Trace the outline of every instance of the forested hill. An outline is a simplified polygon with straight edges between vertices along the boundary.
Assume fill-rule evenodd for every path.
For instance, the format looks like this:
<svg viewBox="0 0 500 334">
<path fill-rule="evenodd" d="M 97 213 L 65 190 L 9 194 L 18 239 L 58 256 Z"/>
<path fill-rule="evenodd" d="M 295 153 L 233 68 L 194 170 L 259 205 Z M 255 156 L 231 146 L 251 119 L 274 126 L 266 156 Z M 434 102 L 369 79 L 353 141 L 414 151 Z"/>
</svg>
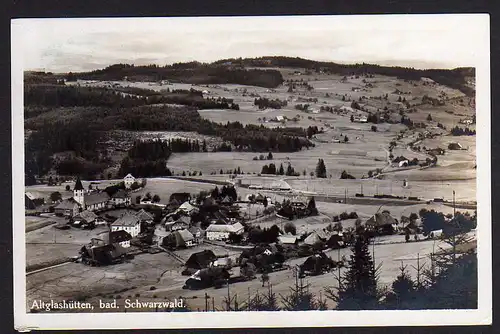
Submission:
<svg viewBox="0 0 500 334">
<path fill-rule="evenodd" d="M 327 62 L 310 60 L 297 57 L 287 57 L 275 56 L 272 57 L 227 59 L 216 61 L 213 65 L 230 64 L 233 66 L 252 67 L 276 67 L 299 68 L 307 69 L 317 72 L 321 71 L 327 73 L 343 75 L 351 75 L 374 74 L 398 77 L 398 78 L 410 80 L 418 80 L 422 77 L 430 78 L 440 84 L 457 89 L 469 96 L 474 95 L 474 90 L 467 85 L 467 77 L 475 77 L 475 69 L 471 67 L 467 67 L 452 69 L 429 69 L 421 70 L 407 67 L 385 66 L 364 63 L 360 64 L 340 64 L 332 62 Z"/>
<path fill-rule="evenodd" d="M 278 86 L 283 82 L 283 78 L 280 72 L 276 70 L 247 69 L 212 65 L 193 62 L 191 63 L 176 64 L 163 67 L 155 65 L 141 66 L 137 66 L 125 64 L 115 64 L 100 70 L 78 73 L 68 73 L 66 80 L 84 79 L 89 80 L 122 80 L 125 78 L 132 81 L 156 81 L 165 80 L 193 84 L 236 84 L 258 86 L 269 88 L 274 88 Z"/>
</svg>

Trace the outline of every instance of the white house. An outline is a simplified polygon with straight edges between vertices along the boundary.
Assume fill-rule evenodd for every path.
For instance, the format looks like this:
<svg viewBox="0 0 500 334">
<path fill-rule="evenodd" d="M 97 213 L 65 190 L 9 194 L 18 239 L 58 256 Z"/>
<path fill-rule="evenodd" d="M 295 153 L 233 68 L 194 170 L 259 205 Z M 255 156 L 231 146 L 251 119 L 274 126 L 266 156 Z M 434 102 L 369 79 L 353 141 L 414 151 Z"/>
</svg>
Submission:
<svg viewBox="0 0 500 334">
<path fill-rule="evenodd" d="M 403 160 L 399 162 L 399 167 L 407 167 L 409 163 L 408 160 Z"/>
<path fill-rule="evenodd" d="M 130 174 L 128 174 L 124 177 L 123 181 L 126 189 L 130 189 L 132 185 L 136 180 L 135 177 Z"/>
<path fill-rule="evenodd" d="M 242 234 L 244 229 L 242 223 L 237 223 L 230 225 L 219 225 L 213 224 L 209 226 L 206 230 L 206 238 L 209 240 L 218 240 L 223 241 L 228 239 L 230 233 Z"/>
<path fill-rule="evenodd" d="M 117 231 L 122 230 L 130 234 L 132 238 L 137 236 L 140 232 L 140 220 L 138 216 L 133 214 L 127 213 L 121 217 L 111 224 L 111 231 Z M 130 247 L 130 241 L 119 242 L 122 247 Z"/>
</svg>

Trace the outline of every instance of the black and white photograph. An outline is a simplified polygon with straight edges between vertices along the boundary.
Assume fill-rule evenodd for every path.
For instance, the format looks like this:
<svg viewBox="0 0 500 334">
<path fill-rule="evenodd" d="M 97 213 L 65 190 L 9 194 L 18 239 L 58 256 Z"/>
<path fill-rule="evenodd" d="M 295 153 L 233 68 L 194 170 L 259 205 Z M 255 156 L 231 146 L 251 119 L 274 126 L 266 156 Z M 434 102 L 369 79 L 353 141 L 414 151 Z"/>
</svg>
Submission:
<svg viewBox="0 0 500 334">
<path fill-rule="evenodd" d="M 479 14 L 393 15 L 24 19 L 12 20 L 12 99 L 15 328 L 179 328 L 289 326 L 455 325 L 491 324 L 491 245 L 489 16 Z"/>
</svg>

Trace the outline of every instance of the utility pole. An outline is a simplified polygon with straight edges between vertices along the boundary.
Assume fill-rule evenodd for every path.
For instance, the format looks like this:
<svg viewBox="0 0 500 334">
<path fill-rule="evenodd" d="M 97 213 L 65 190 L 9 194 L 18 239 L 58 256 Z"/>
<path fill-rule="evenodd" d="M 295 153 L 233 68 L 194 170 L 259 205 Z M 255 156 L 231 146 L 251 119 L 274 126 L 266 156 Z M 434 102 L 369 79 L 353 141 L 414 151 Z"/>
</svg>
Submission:
<svg viewBox="0 0 500 334">
<path fill-rule="evenodd" d="M 344 205 L 345 204 L 347 204 L 347 188 L 345 188 Z"/>
<path fill-rule="evenodd" d="M 455 200 L 455 190 L 453 190 L 453 215 L 454 219 L 456 217 L 456 213 Z"/>
<path fill-rule="evenodd" d="M 361 182 L 361 193 L 363 196 L 363 185 Z"/>
</svg>

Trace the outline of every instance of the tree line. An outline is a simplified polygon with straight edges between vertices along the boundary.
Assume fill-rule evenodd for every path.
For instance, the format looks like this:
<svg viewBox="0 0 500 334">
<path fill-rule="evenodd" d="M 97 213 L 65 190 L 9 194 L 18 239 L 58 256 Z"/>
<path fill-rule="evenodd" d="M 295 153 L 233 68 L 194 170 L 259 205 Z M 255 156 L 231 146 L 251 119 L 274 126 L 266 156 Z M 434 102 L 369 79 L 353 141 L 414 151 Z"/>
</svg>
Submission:
<svg viewBox="0 0 500 334">
<path fill-rule="evenodd" d="M 117 64 L 109 66 L 103 69 L 87 72 L 75 73 L 69 72 L 66 77 L 67 80 L 75 80 L 79 79 L 90 80 L 116 81 L 125 79 L 136 81 L 153 81 L 168 80 L 179 82 L 194 84 L 237 84 L 270 88 L 274 88 L 278 86 L 283 82 L 283 78 L 280 72 L 276 70 L 271 70 L 231 68 L 223 66 L 214 65 L 191 62 L 192 63 L 161 66 L 136 66 L 128 64 Z"/>
<path fill-rule="evenodd" d="M 69 107 L 79 106 L 118 107 L 123 108 L 146 105 L 157 104 L 179 104 L 194 107 L 198 109 L 228 109 L 239 110 L 239 105 L 234 103 L 232 99 L 227 99 L 223 97 L 213 98 L 204 98 L 201 92 L 193 89 L 189 90 L 165 90 L 158 92 L 151 90 L 132 87 L 119 87 L 115 88 L 97 87 L 91 87 L 68 85 L 56 85 L 39 84 L 35 85 L 25 85 L 24 97 L 25 105 L 32 106 Z"/>
</svg>

